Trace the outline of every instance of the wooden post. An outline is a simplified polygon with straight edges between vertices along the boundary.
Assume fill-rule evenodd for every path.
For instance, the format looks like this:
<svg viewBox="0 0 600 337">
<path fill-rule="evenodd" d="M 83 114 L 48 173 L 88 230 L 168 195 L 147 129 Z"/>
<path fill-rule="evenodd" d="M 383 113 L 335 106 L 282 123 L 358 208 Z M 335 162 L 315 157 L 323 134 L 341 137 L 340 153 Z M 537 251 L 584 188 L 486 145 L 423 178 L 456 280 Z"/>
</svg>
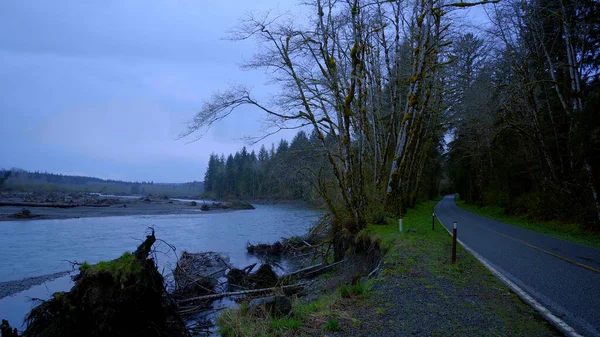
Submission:
<svg viewBox="0 0 600 337">
<path fill-rule="evenodd" d="M 454 264 L 456 260 L 456 252 L 457 234 L 457 223 L 455 220 L 453 223 L 453 230 L 452 249 L 452 256 L 451 263 Z"/>
</svg>

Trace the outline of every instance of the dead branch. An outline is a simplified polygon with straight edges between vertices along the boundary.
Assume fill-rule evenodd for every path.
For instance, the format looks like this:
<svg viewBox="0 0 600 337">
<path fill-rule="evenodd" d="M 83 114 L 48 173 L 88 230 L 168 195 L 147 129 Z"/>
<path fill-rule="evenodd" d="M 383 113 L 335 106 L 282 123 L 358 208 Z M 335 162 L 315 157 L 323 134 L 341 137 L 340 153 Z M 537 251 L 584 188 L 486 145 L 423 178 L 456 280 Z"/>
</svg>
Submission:
<svg viewBox="0 0 600 337">
<path fill-rule="evenodd" d="M 261 293 L 270 292 L 280 289 L 286 289 L 303 287 L 306 284 L 302 283 L 296 284 L 277 287 L 266 288 L 249 290 L 234 292 L 230 292 L 194 297 L 178 301 L 178 304 L 182 304 L 191 302 L 196 301 L 209 300 L 218 299 L 226 297 L 236 296 Z"/>
</svg>

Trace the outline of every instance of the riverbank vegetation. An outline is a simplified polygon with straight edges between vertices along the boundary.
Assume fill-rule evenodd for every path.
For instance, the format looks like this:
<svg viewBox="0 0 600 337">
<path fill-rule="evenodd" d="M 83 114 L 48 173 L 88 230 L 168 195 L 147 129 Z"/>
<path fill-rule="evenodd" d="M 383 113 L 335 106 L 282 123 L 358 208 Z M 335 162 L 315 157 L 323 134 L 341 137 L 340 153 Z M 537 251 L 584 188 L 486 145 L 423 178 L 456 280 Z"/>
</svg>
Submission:
<svg viewBox="0 0 600 337">
<path fill-rule="evenodd" d="M 532 308 L 522 301 L 487 270 L 470 254 L 459 246 L 457 264 L 450 264 L 451 238 L 438 221 L 435 230 L 431 230 L 431 212 L 436 202 L 425 202 L 408 211 L 403 218 L 405 231 L 400 234 L 396 218 L 386 218 L 386 224 L 369 224 L 363 234 L 380 243 L 385 254 L 378 278 L 363 278 L 352 283 L 317 288 L 312 295 L 294 300 L 289 314 L 281 317 L 262 312 L 258 313 L 248 310 L 248 302 L 244 302 L 239 309 L 227 309 L 218 319 L 219 330 L 222 336 L 321 336 L 324 331 L 341 336 L 354 336 L 375 335 L 379 332 L 400 336 L 410 334 L 429 335 L 464 335 L 553 336 L 561 334 Z M 320 277 L 316 284 L 323 284 L 339 275 L 339 271 L 332 270 Z"/>
<path fill-rule="evenodd" d="M 14 168 L 9 170 L 4 169 L 0 169 L 0 191 L 6 190 L 20 192 L 82 192 L 112 194 L 127 195 L 145 195 L 149 194 L 160 195 L 167 195 L 172 197 L 181 196 L 199 196 L 203 191 L 203 182 L 175 183 L 159 183 L 142 181 L 132 182 L 109 179 L 103 179 L 91 177 L 56 174 L 45 172 L 32 172 L 20 169 Z"/>
</svg>

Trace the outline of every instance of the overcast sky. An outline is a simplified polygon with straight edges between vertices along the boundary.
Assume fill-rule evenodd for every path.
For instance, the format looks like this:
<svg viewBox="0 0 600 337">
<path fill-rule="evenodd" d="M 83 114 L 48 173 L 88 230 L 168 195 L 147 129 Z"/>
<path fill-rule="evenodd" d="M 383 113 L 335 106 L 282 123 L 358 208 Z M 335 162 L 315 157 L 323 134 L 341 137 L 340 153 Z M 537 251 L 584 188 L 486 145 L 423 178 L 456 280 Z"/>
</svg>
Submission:
<svg viewBox="0 0 600 337">
<path fill-rule="evenodd" d="M 65 0 L 55 1 L 1 0 L 0 8 L 0 168 L 17 168 L 127 180 L 152 180 L 156 182 L 182 182 L 202 179 L 210 152 L 233 153 L 244 145 L 240 137 L 261 135 L 262 125 L 260 112 L 247 108 L 215 127 L 200 141 L 190 144 L 176 138 L 201 104 L 213 91 L 226 88 L 231 83 L 248 83 L 261 96 L 267 96 L 271 88 L 264 85 L 267 80 L 263 73 L 240 71 L 238 65 L 253 54 L 254 45 L 251 41 L 233 42 L 222 39 L 247 11 L 260 12 L 270 9 L 298 11 L 297 1 L 172 0 L 168 1 L 132 0 L 123 1 L 111 0 L 95 1 Z M 275 142 L 282 137 L 290 138 L 288 133 L 268 138 L 265 143 Z"/>
</svg>

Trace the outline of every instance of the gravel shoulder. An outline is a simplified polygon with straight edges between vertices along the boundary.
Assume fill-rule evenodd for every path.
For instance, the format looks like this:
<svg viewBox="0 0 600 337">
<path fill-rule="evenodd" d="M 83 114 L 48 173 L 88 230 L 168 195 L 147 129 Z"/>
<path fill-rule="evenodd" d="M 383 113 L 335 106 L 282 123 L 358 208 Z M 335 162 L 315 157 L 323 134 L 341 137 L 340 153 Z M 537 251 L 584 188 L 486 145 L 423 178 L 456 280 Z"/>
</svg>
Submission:
<svg viewBox="0 0 600 337">
<path fill-rule="evenodd" d="M 38 276 L 26 278 L 21 280 L 8 281 L 4 282 L 0 282 L 0 299 L 20 292 L 28 289 L 34 286 L 42 284 L 63 276 L 68 275 L 71 271 L 63 271 L 61 272 Z"/>
<path fill-rule="evenodd" d="M 409 212 L 404 218 L 405 233 L 397 233 L 397 224 L 371 227 L 390 249 L 385 258 L 384 270 L 366 295 L 344 300 L 338 312 L 334 312 L 323 321 L 338 320 L 340 331 L 315 331 L 314 336 L 347 336 L 563 336 L 558 330 L 499 281 L 472 256 L 459 246 L 456 264 L 450 264 L 451 248 L 451 238 L 438 222 L 436 230 L 431 230 L 431 209 L 434 203 L 426 203 Z"/>
</svg>

